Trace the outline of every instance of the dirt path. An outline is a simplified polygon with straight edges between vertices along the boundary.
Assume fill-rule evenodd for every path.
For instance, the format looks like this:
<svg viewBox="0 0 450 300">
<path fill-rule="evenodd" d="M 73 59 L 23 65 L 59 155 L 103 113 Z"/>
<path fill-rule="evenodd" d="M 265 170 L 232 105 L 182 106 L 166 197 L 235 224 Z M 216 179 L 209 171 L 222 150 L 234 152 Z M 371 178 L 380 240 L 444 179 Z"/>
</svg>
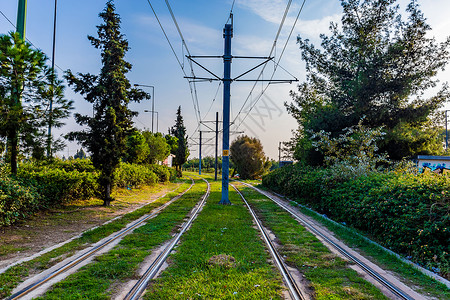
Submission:
<svg viewBox="0 0 450 300">
<path fill-rule="evenodd" d="M 112 219 L 118 217 L 136 209 L 160 197 L 170 191 L 175 189 L 179 184 L 170 183 L 166 184 L 161 184 L 151 187 L 142 187 L 141 189 L 129 190 L 123 189 L 116 192 L 114 196 L 117 200 L 109 207 L 102 206 L 102 201 L 98 199 L 93 199 L 82 201 L 57 209 L 38 213 L 29 219 L 8 227 L 0 227 L 0 269 L 1 269 L 19 260 L 33 255 L 43 250 L 56 245 L 74 237 L 85 231 L 94 227 L 99 226 Z"/>
</svg>

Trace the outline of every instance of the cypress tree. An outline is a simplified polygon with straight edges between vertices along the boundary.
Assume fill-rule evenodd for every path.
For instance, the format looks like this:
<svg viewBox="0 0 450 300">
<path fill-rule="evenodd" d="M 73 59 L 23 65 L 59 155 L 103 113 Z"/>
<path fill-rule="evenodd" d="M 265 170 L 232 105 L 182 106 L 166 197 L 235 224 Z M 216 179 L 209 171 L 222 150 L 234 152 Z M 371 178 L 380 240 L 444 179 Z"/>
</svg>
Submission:
<svg viewBox="0 0 450 300">
<path fill-rule="evenodd" d="M 130 101 L 140 101 L 144 99 L 149 99 L 149 95 L 141 90 L 132 87 L 125 74 L 130 71 L 132 66 L 124 58 L 129 48 L 127 40 L 120 31 L 120 17 L 115 11 L 115 7 L 112 0 L 106 3 L 105 10 L 98 15 L 103 19 L 103 24 L 97 26 L 98 37 L 87 36 L 93 46 L 101 51 L 102 68 L 99 75 L 83 74 L 79 73 L 76 77 L 69 69 L 66 76 L 69 85 L 73 86 L 75 91 L 82 94 L 88 102 L 93 104 L 94 116 L 76 114 L 75 118 L 78 124 L 86 126 L 86 130 L 68 133 L 68 139 L 77 140 L 90 152 L 93 164 L 100 172 L 99 183 L 102 188 L 101 196 L 105 206 L 109 206 L 110 202 L 114 200 L 111 196 L 111 191 L 114 181 L 114 172 L 122 158 L 127 148 L 127 137 L 133 129 L 132 118 L 138 114 L 127 108 Z"/>
</svg>

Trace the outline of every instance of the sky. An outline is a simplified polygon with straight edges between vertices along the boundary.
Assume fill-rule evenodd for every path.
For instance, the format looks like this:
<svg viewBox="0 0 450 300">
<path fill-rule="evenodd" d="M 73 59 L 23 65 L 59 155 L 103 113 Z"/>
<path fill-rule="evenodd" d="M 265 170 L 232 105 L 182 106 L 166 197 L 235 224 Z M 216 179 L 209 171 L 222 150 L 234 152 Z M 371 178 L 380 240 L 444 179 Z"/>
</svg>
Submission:
<svg viewBox="0 0 450 300">
<path fill-rule="evenodd" d="M 216 111 L 222 119 L 222 85 L 216 81 L 197 82 L 193 91 L 184 73 L 191 75 L 190 65 L 185 54 L 223 56 L 223 27 L 228 20 L 233 0 L 168 0 L 187 47 L 183 47 L 182 41 L 164 0 L 115 0 L 116 12 L 120 15 L 122 31 L 129 43 L 130 48 L 125 58 L 134 66 L 127 76 L 132 84 L 154 86 L 154 99 L 129 106 L 140 114 L 134 120 L 136 128 L 151 129 L 152 117 L 152 104 L 155 109 L 154 131 L 167 133 L 169 128 L 175 124 L 176 110 L 180 105 L 189 138 L 191 158 L 198 157 L 199 130 L 204 131 L 203 138 L 202 156 L 214 155 L 214 133 L 210 132 L 214 127 Z M 283 103 L 292 101 L 288 91 L 297 89 L 297 82 L 274 84 L 246 82 L 233 82 L 231 86 L 231 117 L 233 121 L 231 141 L 241 133 L 261 139 L 267 157 L 278 160 L 278 142 L 288 141 L 297 127 L 295 119 L 287 113 Z M 339 0 L 306 0 L 295 27 L 294 23 L 304 0 L 293 0 L 272 55 L 282 68 L 276 68 L 274 63 L 268 62 L 261 77 L 286 80 L 297 79 L 302 83 L 306 77 L 305 66 L 296 40 L 298 36 L 310 39 L 313 44 L 320 45 L 320 33 L 329 34 L 329 23 L 340 21 L 342 11 Z M 91 45 L 86 36 L 97 34 L 96 27 L 102 22 L 98 15 L 105 7 L 106 0 L 59 0 L 57 4 L 57 22 L 55 63 L 60 76 L 67 68 L 74 72 L 98 74 L 101 67 L 100 52 Z M 232 54 L 236 56 L 269 56 L 283 16 L 288 0 L 235 0 L 233 8 L 233 23 Z M 27 39 L 51 58 L 52 46 L 54 0 L 28 0 L 26 32 Z M 417 0 L 432 29 L 430 35 L 440 42 L 450 35 L 449 0 Z M 0 0 L 0 35 L 15 29 L 6 18 L 16 25 L 18 0 Z M 75 108 L 73 112 L 92 115 L 92 106 L 67 86 L 66 98 L 73 100 Z M 232 77 L 236 77 L 259 64 L 263 60 L 235 58 L 232 63 Z M 199 57 L 197 61 L 219 77 L 223 77 L 223 63 L 221 59 Z M 54 131 L 55 137 L 80 128 L 71 116 L 62 128 Z M 59 156 L 73 156 L 81 146 L 73 142 L 67 142 L 67 148 Z M 441 82 L 450 82 L 450 70 L 445 70 L 437 75 Z M 194 74 L 199 77 L 212 77 L 205 71 L 194 64 Z M 261 67 L 245 75 L 242 79 L 256 79 L 260 73 Z M 151 8 L 151 3 L 176 54 L 172 50 Z M 408 1 L 398 0 L 400 7 L 404 9 Z M 153 88 L 142 87 L 146 91 L 152 94 Z M 223 142 L 219 139 L 219 154 Z M 205 121 L 199 127 L 199 120 Z M 450 109 L 449 105 L 443 109 Z"/>
</svg>

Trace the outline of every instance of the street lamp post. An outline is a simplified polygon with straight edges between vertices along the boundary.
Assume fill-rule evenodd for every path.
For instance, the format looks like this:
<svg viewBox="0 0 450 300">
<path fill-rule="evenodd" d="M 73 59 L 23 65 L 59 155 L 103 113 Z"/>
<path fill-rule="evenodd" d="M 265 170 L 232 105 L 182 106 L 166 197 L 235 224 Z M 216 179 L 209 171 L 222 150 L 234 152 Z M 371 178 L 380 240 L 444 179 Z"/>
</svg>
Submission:
<svg viewBox="0 0 450 300">
<path fill-rule="evenodd" d="M 157 121 L 157 132 L 159 132 L 159 115 L 158 111 L 154 111 L 144 110 L 144 112 L 149 112 L 153 114 L 154 113 L 156 113 L 157 119 L 156 117 Z"/>
<path fill-rule="evenodd" d="M 152 124 L 151 131 L 153 134 L 154 116 L 154 112 L 155 112 L 154 108 L 155 100 L 154 95 L 155 87 L 150 85 L 136 84 L 134 84 L 135 87 L 139 87 L 137 86 L 144 87 L 148 87 L 152 88 L 152 98 L 151 96 L 152 102 Z"/>
</svg>

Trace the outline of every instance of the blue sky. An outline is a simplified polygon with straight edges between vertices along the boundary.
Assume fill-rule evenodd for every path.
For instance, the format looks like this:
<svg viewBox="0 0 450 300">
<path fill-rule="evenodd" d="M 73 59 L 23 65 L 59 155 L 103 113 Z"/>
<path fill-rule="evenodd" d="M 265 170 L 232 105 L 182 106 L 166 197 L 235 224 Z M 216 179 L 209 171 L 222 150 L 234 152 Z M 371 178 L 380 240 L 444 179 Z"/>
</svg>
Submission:
<svg viewBox="0 0 450 300">
<path fill-rule="evenodd" d="M 174 124 L 176 109 L 180 104 L 189 136 L 197 142 L 190 141 L 191 157 L 198 157 L 198 139 L 196 111 L 200 111 L 201 119 L 209 121 L 215 119 L 215 111 L 222 115 L 222 87 L 216 82 L 196 83 L 199 107 L 195 110 L 188 83 L 146 0 L 115 0 L 116 8 L 122 19 L 122 30 L 129 42 L 130 49 L 126 58 L 134 67 L 128 75 L 130 82 L 155 86 L 155 108 L 159 116 L 159 131 L 166 133 L 168 128 Z M 251 111 L 249 107 L 266 86 L 259 82 L 249 97 L 253 83 L 237 82 L 232 84 L 232 119 L 237 118 L 233 129 L 261 139 L 267 156 L 278 158 L 278 142 L 289 140 L 297 122 L 284 110 L 283 102 L 290 101 L 289 90 L 296 90 L 296 83 L 270 85 Z M 77 1 L 59 0 L 56 47 L 56 65 L 63 70 L 97 74 L 100 68 L 100 53 L 90 45 L 86 35 L 96 35 L 96 27 L 101 21 L 97 14 L 104 9 L 106 0 L 81 0 Z M 232 0 L 180 0 L 169 1 L 191 55 L 223 55 L 223 40 L 222 31 L 231 9 Z M 232 55 L 251 56 L 268 56 L 288 0 L 236 0 L 234 7 L 234 36 L 232 42 Z M 305 70 L 296 41 L 298 34 L 319 45 L 319 33 L 327 33 L 330 21 L 340 21 L 341 8 L 338 0 L 307 0 L 280 62 L 282 66 L 301 81 L 305 80 Z M 52 45 L 53 15 L 54 0 L 28 0 L 26 36 L 32 43 L 50 56 Z M 433 29 L 431 35 L 441 42 L 450 34 L 450 20 L 447 15 L 450 10 L 450 0 L 423 0 L 418 2 Z M 152 4 L 177 54 L 185 68 L 186 73 L 190 75 L 190 68 L 183 56 L 187 54 L 163 0 L 151 0 Z M 296 16 L 303 1 L 295 0 L 292 4 L 288 17 L 279 37 L 274 58 L 279 59 Z M 151 128 L 151 114 L 143 111 L 151 109 L 151 101 L 131 105 L 140 115 L 135 119 L 136 127 L 141 128 Z M 17 0 L 0 0 L 0 11 L 15 24 L 17 12 Z M 67 87 L 66 97 L 75 101 L 75 111 L 86 114 L 93 112 L 91 106 Z M 259 62 L 255 60 L 234 59 L 232 65 L 232 74 L 236 77 Z M 223 65 L 219 59 L 203 59 L 199 61 L 219 76 L 223 75 Z M 63 128 L 54 133 L 59 135 L 79 128 L 71 117 Z M 0 33 L 5 33 L 15 28 L 0 14 Z M 68 143 L 68 147 L 61 155 L 73 155 L 79 146 L 74 143 Z M 277 69 L 274 79 L 288 79 L 293 78 L 281 69 Z M 269 78 L 274 70 L 274 64 L 268 64 L 262 77 Z M 442 82 L 450 81 L 450 72 L 446 70 L 438 75 Z M 205 146 L 202 156 L 215 154 L 212 146 Z M 204 143 L 212 144 L 213 133 L 204 133 Z M 210 76 L 196 66 L 194 70 L 197 76 Z M 249 79 L 257 78 L 259 71 L 254 71 L 244 78 Z M 398 2 L 403 8 L 408 1 L 402 0 Z M 201 130 L 210 130 L 202 125 Z"/>
</svg>

